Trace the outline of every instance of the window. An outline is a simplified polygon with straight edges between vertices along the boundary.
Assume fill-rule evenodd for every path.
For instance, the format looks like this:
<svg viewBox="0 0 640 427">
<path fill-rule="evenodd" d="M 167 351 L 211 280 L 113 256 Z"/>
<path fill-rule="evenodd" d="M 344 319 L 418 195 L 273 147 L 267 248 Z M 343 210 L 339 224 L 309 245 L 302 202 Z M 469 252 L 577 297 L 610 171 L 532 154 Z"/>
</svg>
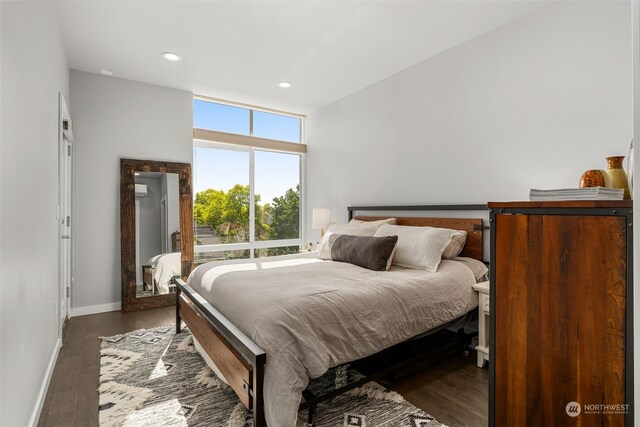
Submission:
<svg viewBox="0 0 640 427">
<path fill-rule="evenodd" d="M 261 207 L 260 206 L 261 215 L 256 215 L 255 229 L 261 231 L 256 236 L 256 240 L 267 241 L 300 239 L 300 155 L 285 153 L 254 150 L 254 162 L 256 202 L 260 199 Z M 297 252 L 299 247 L 286 246 L 263 249 L 257 256 L 270 256 Z"/>
<path fill-rule="evenodd" d="M 264 111 L 251 108 L 229 105 L 196 98 L 194 102 L 194 128 L 270 139 L 280 141 L 302 143 L 302 120 L 300 116 Z"/>
<path fill-rule="evenodd" d="M 250 110 L 238 107 L 195 99 L 194 102 L 194 128 L 206 129 L 245 135 L 250 135 Z"/>
<path fill-rule="evenodd" d="M 301 142 L 301 119 L 299 118 L 258 111 L 253 111 L 253 136 L 292 142 Z"/>
<path fill-rule="evenodd" d="M 304 153 L 305 146 L 299 142 L 303 118 L 252 110 L 194 99 L 194 192 L 195 262 L 199 264 L 214 260 L 262 257 L 298 252 L 302 243 L 301 213 L 302 188 L 301 181 Z M 233 122 L 241 115 L 227 107 L 250 112 L 248 129 L 255 129 L 260 137 L 247 136 L 229 138 L 221 129 L 235 129 L 239 135 L 243 128 L 240 121 Z M 276 144 L 261 145 L 262 137 L 269 137 Z M 205 124 L 210 132 L 198 134 Z M 223 107 L 212 107 L 203 104 L 215 104 Z M 296 137 L 298 142 L 291 144 Z"/>
</svg>

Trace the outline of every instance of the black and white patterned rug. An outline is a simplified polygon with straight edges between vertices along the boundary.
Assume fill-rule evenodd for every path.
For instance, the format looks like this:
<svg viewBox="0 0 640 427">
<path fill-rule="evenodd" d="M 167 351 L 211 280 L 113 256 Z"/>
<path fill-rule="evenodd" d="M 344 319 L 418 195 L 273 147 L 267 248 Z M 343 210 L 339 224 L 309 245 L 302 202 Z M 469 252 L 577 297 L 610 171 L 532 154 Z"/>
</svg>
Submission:
<svg viewBox="0 0 640 427">
<path fill-rule="evenodd" d="M 251 415 L 240 402 L 231 388 L 215 376 L 195 349 L 191 333 L 185 328 L 181 334 L 176 335 L 174 327 L 168 326 L 153 329 L 141 330 L 117 336 L 102 338 L 99 398 L 99 423 L 100 427 L 125 426 L 188 426 L 247 427 L 252 425 Z M 441 423 L 403 399 L 399 394 L 385 389 L 377 383 L 370 383 L 321 404 L 314 419 L 314 427 L 444 427 Z M 321 379 L 314 381 L 313 388 L 321 388 L 330 383 L 331 372 Z M 306 426 L 306 410 L 299 414 L 299 426 Z"/>
</svg>

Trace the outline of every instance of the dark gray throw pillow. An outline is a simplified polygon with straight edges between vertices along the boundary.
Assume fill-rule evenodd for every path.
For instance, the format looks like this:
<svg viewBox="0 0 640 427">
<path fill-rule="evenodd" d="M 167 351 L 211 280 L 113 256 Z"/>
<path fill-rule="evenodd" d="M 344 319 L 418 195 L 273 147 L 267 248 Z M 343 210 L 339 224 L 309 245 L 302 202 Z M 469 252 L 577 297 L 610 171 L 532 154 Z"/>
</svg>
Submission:
<svg viewBox="0 0 640 427">
<path fill-rule="evenodd" d="M 398 237 L 394 235 L 381 237 L 342 235 L 338 235 L 333 243 L 331 247 L 331 260 L 346 262 L 376 271 L 385 271 L 390 257 L 392 256 Z"/>
</svg>

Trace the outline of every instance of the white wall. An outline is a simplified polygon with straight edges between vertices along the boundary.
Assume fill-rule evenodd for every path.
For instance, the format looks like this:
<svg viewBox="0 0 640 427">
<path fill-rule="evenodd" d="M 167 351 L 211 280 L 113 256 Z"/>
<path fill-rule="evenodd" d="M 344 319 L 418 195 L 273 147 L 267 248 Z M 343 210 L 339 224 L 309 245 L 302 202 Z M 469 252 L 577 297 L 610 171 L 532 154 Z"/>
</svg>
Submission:
<svg viewBox="0 0 640 427">
<path fill-rule="evenodd" d="M 0 219 L 0 267 L 2 284 L 0 288 L 0 341 L 2 362 L 0 366 L 0 426 L 25 426 L 37 421 L 52 361 L 58 347 L 57 315 L 53 309 L 58 297 L 58 229 L 56 221 L 58 160 L 58 93 L 62 92 L 68 101 L 68 66 L 55 12 L 50 2 L 0 2 L 1 18 L 1 109 L 0 203 L 2 215 Z"/>
<path fill-rule="evenodd" d="M 347 220 L 346 206 L 356 204 L 392 204 L 482 203 L 493 200 L 527 200 L 530 187 L 543 188 L 576 187 L 583 170 L 606 167 L 605 156 L 626 155 L 631 138 L 631 28 L 630 5 L 626 2 L 557 2 L 441 54 L 309 115 L 306 122 L 307 160 L 307 224 L 313 207 L 330 207 L 336 220 Z M 313 231 L 309 238 L 317 239 L 317 231 Z"/>
<path fill-rule="evenodd" d="M 163 174 L 161 181 L 162 183 L 162 192 L 167 198 L 167 208 L 168 212 L 167 223 L 167 233 L 169 241 L 169 251 L 171 251 L 171 234 L 180 230 L 179 205 L 179 174 Z"/>
<path fill-rule="evenodd" d="M 72 70 L 70 75 L 71 95 L 71 114 L 74 122 L 75 152 L 74 190 L 75 246 L 75 281 L 72 290 L 72 314 L 84 313 L 118 307 L 121 298 L 119 192 L 119 159 L 123 157 L 138 159 L 161 160 L 192 163 L 192 93 L 110 77 Z"/>
<path fill-rule="evenodd" d="M 136 183 L 147 185 L 147 197 L 135 198 L 139 208 L 139 248 L 140 258 L 135 264 L 138 269 L 152 257 L 162 253 L 161 230 L 161 211 L 160 204 L 163 193 L 161 187 L 161 179 L 148 178 L 142 177 L 135 177 Z"/>
<path fill-rule="evenodd" d="M 0 176 L 2 176 L 2 110 L 1 103 L 3 98 L 2 81 L 2 71 L 3 55 L 1 54 L 2 50 L 2 7 L 0 3 Z M 3 336 L 2 328 L 0 327 L 0 415 L 3 411 L 3 388 L 1 384 L 4 384 L 3 375 Z M 2 232 L 2 190 L 0 184 L 0 277 L 2 277 L 2 256 L 1 252 Z M 2 291 L 1 290 L 2 286 L 0 278 L 0 322 L 2 321 L 3 317 Z"/>
<path fill-rule="evenodd" d="M 3 93 L 2 86 L 2 73 L 3 55 L 1 54 L 2 50 L 2 7 L 0 3 L 0 176 L 2 176 L 2 111 L 1 102 Z M 4 384 L 3 377 L 3 368 L 2 370 L 3 362 L 3 335 L 2 328 L 0 327 L 0 415 L 3 411 L 3 388 L 1 384 Z M 1 252 L 2 232 L 2 189 L 0 184 L 0 277 L 2 277 L 2 256 Z M 0 278 L 0 323 L 3 318 L 2 287 L 2 283 Z"/>
</svg>

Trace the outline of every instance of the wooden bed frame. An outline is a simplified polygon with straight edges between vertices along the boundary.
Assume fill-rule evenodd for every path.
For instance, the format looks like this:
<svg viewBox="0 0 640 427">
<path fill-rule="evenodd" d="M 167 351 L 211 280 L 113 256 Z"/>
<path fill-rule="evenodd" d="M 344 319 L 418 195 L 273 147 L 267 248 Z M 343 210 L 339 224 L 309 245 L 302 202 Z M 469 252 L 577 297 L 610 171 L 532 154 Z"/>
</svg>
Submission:
<svg viewBox="0 0 640 427">
<path fill-rule="evenodd" d="M 241 401 L 248 409 L 253 411 L 253 427 L 265 427 L 263 387 L 264 373 L 267 356 L 265 352 L 201 296 L 180 278 L 177 282 L 176 303 L 176 334 L 181 332 L 182 319 L 195 337 L 226 379 Z M 355 216 L 356 219 L 370 221 L 392 217 L 398 218 L 398 225 L 427 226 L 456 229 L 467 231 L 468 237 L 461 256 L 467 256 L 483 261 L 483 231 L 485 227 L 482 219 L 410 217 L 388 216 Z M 414 358 L 391 367 L 387 367 L 373 374 L 321 396 L 303 394 L 306 400 L 300 408 L 309 408 L 309 419 L 310 425 L 316 405 L 320 402 L 338 395 L 348 390 L 392 372 L 415 362 Z M 348 207 L 349 219 L 353 218 L 353 211 L 455 211 L 482 211 L 487 209 L 486 205 L 437 205 L 433 206 L 386 206 Z"/>
</svg>

